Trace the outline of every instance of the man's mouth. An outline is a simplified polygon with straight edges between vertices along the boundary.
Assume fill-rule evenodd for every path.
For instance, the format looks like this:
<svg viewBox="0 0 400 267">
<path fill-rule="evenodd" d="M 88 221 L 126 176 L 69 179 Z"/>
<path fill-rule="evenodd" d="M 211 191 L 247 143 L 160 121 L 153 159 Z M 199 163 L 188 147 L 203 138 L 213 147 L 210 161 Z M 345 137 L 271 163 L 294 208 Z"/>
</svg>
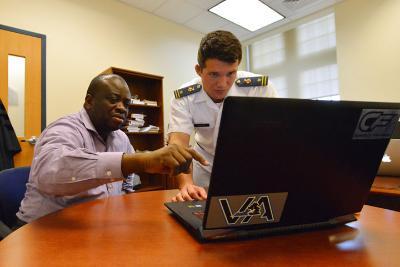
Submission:
<svg viewBox="0 0 400 267">
<path fill-rule="evenodd" d="M 116 114 L 112 116 L 112 119 L 118 123 L 121 124 L 125 121 L 125 116 Z"/>
</svg>

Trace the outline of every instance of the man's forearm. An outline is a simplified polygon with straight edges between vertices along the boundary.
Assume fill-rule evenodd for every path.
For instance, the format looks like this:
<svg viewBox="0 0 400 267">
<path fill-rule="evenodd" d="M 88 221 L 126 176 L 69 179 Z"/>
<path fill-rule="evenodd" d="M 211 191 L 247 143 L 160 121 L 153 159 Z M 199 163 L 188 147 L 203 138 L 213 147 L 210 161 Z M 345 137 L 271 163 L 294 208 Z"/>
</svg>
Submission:
<svg viewBox="0 0 400 267">
<path fill-rule="evenodd" d="M 134 173 L 143 173 L 145 169 L 145 165 L 146 165 L 145 161 L 143 158 L 141 153 L 135 153 L 133 154 L 123 154 L 121 164 L 121 169 L 122 173 L 126 178 L 129 174 Z"/>
</svg>

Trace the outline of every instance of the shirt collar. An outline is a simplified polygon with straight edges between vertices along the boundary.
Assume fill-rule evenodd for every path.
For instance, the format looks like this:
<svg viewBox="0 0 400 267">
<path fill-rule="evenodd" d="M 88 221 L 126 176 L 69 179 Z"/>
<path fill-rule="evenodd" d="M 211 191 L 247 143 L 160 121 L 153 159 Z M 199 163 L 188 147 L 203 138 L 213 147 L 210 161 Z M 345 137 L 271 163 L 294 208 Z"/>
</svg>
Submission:
<svg viewBox="0 0 400 267">
<path fill-rule="evenodd" d="M 197 103 L 204 102 L 208 100 L 209 99 L 210 99 L 206 92 L 205 92 L 203 88 L 202 90 L 195 95 L 195 97 L 194 102 Z"/>
<path fill-rule="evenodd" d="M 89 130 L 97 133 L 97 131 L 94 126 L 87 112 L 83 107 L 80 112 L 80 116 L 85 127 Z"/>
<path fill-rule="evenodd" d="M 103 138 L 101 137 L 95 128 L 87 112 L 83 107 L 80 112 L 79 111 L 83 123 L 86 129 L 95 133 L 99 139 L 103 141 L 104 142 Z M 114 131 L 112 131 L 107 138 L 107 140 L 114 137 Z"/>
</svg>

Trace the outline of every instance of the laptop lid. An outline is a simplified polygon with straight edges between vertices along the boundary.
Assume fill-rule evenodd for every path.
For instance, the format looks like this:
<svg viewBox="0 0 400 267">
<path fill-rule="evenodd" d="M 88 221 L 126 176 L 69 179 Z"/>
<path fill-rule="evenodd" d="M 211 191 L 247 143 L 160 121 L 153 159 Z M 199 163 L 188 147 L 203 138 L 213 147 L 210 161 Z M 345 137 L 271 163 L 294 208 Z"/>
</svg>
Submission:
<svg viewBox="0 0 400 267">
<path fill-rule="evenodd" d="M 391 139 L 383 157 L 377 175 L 382 176 L 393 176 L 400 177 L 400 139 Z"/>
<path fill-rule="evenodd" d="M 400 120 L 397 124 L 393 134 L 381 162 L 377 175 L 382 176 L 400 176 Z"/>
<path fill-rule="evenodd" d="M 367 198 L 371 186 L 385 150 L 399 117 L 400 104 L 392 103 L 337 101 L 323 101 L 292 99 L 239 97 L 228 97 L 224 103 L 203 224 L 204 229 L 251 227 L 258 225 L 264 227 L 282 227 L 323 222 L 360 211 Z"/>
</svg>

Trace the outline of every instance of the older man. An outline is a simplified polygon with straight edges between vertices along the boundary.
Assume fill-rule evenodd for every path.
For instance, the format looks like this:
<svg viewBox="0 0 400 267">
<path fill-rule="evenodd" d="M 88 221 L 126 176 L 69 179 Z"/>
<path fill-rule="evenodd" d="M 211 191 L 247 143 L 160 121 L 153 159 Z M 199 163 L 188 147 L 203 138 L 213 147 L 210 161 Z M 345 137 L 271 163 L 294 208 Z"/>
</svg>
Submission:
<svg viewBox="0 0 400 267">
<path fill-rule="evenodd" d="M 87 91 L 83 108 L 80 112 L 62 118 L 49 125 L 43 132 L 36 145 L 26 194 L 22 202 L 17 216 L 19 220 L 16 227 L 75 203 L 102 198 L 123 193 L 122 182 L 135 172 L 174 174 L 187 171 L 192 159 L 198 160 L 204 164 L 208 163 L 194 150 L 176 145 L 171 145 L 152 152 L 144 153 L 135 153 L 126 134 L 119 129 L 126 118 L 131 94 L 125 81 L 119 75 L 101 75 L 93 79 Z"/>
</svg>

